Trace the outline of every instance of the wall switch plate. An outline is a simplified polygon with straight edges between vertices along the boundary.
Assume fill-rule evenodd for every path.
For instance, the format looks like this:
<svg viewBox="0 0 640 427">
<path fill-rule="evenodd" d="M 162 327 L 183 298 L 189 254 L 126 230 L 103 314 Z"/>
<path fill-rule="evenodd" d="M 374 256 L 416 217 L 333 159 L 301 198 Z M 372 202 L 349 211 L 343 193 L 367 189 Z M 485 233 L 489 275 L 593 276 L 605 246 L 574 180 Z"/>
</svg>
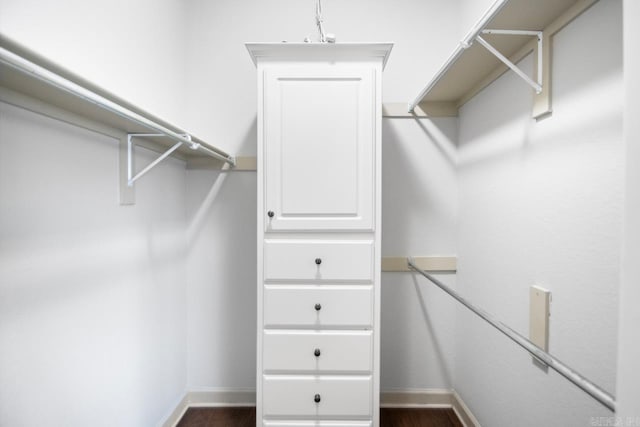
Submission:
<svg viewBox="0 0 640 427">
<path fill-rule="evenodd" d="M 549 326 L 550 310 L 551 292 L 544 288 L 535 285 L 530 287 L 530 317 L 529 322 L 530 326 L 529 337 L 530 341 L 543 350 L 548 352 L 549 342 Z M 541 362 L 536 357 L 535 361 Z"/>
</svg>

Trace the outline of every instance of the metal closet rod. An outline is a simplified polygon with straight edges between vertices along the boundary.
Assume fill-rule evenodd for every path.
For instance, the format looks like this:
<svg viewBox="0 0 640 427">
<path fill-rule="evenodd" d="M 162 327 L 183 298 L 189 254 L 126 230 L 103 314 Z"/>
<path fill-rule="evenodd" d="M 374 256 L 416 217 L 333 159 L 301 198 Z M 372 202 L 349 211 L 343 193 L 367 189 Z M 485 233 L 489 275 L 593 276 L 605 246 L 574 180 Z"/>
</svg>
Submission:
<svg viewBox="0 0 640 427">
<path fill-rule="evenodd" d="M 0 61 L 23 73 L 31 76 L 63 91 L 113 113 L 132 122 L 157 132 L 171 139 L 187 145 L 192 149 L 202 151 L 213 157 L 235 166 L 235 160 L 233 156 L 215 147 L 207 147 L 195 142 L 183 131 L 175 131 L 170 129 L 94 92 L 43 67 L 19 55 L 0 46 Z"/>
<path fill-rule="evenodd" d="M 487 25 L 500 11 L 510 0 L 496 0 L 493 4 L 485 13 L 479 21 L 472 28 L 458 45 L 442 67 L 438 71 L 434 77 L 415 99 L 415 100 L 408 104 L 408 112 L 412 113 L 416 107 L 422 100 L 434 87 L 438 82 L 448 71 L 464 51 L 469 48 L 478 35 L 480 34 Z"/>
<path fill-rule="evenodd" d="M 446 285 L 428 273 L 420 269 L 416 266 L 411 258 L 407 259 L 409 268 L 417 272 L 422 275 L 474 313 L 494 327 L 534 356 L 540 360 L 581 389 L 611 411 L 615 411 L 615 401 L 614 396 L 609 393 L 545 351 L 538 347 L 529 340 L 503 323 L 497 320 L 483 310 L 476 307 Z"/>
</svg>

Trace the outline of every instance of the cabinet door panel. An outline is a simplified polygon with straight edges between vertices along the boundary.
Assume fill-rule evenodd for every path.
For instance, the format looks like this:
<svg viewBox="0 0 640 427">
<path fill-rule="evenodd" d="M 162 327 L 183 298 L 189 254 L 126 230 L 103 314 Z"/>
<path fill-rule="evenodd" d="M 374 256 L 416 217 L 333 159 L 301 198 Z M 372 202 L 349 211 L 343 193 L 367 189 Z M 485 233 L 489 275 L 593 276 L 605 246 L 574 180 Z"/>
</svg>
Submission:
<svg viewBox="0 0 640 427">
<path fill-rule="evenodd" d="M 302 230 L 373 230 L 374 194 L 375 100 L 373 70 L 350 67 L 315 66 L 302 69 L 269 69 L 265 71 L 265 89 L 266 110 L 264 123 L 265 197 L 266 210 L 274 213 L 272 217 L 265 215 L 265 231 Z"/>
</svg>

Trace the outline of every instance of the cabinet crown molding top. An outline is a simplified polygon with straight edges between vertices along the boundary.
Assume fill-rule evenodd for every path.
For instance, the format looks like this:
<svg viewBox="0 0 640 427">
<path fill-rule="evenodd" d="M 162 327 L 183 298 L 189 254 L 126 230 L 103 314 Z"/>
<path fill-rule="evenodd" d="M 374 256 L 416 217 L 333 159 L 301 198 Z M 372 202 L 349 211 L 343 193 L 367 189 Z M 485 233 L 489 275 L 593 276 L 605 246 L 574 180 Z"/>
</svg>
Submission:
<svg viewBox="0 0 640 427">
<path fill-rule="evenodd" d="M 280 60 L 284 59 L 307 60 L 343 60 L 347 59 L 351 61 L 361 59 L 381 58 L 384 68 L 393 47 L 393 43 L 315 43 L 293 42 L 279 42 L 275 43 L 269 42 L 247 42 L 245 45 L 250 54 L 255 66 L 259 59 L 276 59 Z"/>
</svg>

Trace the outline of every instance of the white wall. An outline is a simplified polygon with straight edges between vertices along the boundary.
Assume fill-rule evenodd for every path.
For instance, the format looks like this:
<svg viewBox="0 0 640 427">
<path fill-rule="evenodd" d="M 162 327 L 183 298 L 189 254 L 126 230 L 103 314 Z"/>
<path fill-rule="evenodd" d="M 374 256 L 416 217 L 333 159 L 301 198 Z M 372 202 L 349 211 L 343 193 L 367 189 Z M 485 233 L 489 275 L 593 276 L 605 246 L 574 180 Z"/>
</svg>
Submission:
<svg viewBox="0 0 640 427">
<path fill-rule="evenodd" d="M 118 140 L 0 103 L 0 425 L 15 426 L 54 425 L 82 426 L 86 425 L 121 426 L 153 425 L 160 421 L 182 396 L 186 375 L 186 306 L 184 286 L 185 266 L 184 163 L 172 159 L 139 183 L 136 206 L 123 207 L 118 204 Z M 151 153 L 139 149 L 138 161 L 149 161 Z"/>
<path fill-rule="evenodd" d="M 626 151 L 626 186 L 624 242 L 622 266 L 622 282 L 620 294 L 620 330 L 618 346 L 617 407 L 617 415 L 621 417 L 621 421 L 633 426 L 628 420 L 629 416 L 636 425 L 640 424 L 640 370 L 638 366 L 640 359 L 640 346 L 637 336 L 637 327 L 640 323 L 640 311 L 638 307 L 640 300 L 640 265 L 638 261 L 640 256 L 640 169 L 637 164 L 640 159 L 640 123 L 637 119 L 640 114 L 640 88 L 637 77 L 640 73 L 640 29 L 636 24 L 637 17 L 640 16 L 640 2 L 628 0 L 624 2 L 624 36 L 625 106 L 624 124 Z"/>
<path fill-rule="evenodd" d="M 457 19 L 460 41 L 469 31 L 480 19 L 484 14 L 497 0 L 459 0 L 460 4 L 458 20 Z"/>
<path fill-rule="evenodd" d="M 527 337 L 528 333 L 528 286 L 538 284 L 552 290 L 550 352 L 610 392 L 615 392 L 618 289 L 623 199 L 624 148 L 622 142 L 622 116 L 623 112 L 621 2 L 616 0 L 601 1 L 555 36 L 553 52 L 553 116 L 537 123 L 531 119 L 532 91 L 514 74 L 509 72 L 463 107 L 460 117 L 459 144 L 459 168 L 458 285 L 463 294 Z M 535 366 L 526 352 L 466 311 L 458 310 L 457 322 L 456 371 L 455 388 L 484 426 L 592 425 L 592 417 L 611 416 L 610 412 L 551 370 L 548 374 Z M 532 61 L 529 57 L 520 64 L 526 70 L 532 70 Z"/>
<path fill-rule="evenodd" d="M 74 0 L 0 0 L 0 32 L 43 55 L 57 63 L 140 107 L 181 126 L 185 115 L 184 111 L 185 19 L 185 2 L 180 0 L 100 0 L 96 1 Z"/>
<path fill-rule="evenodd" d="M 457 136 L 457 118 L 418 121 L 383 119 L 383 137 L 382 195 L 383 199 L 382 256 L 456 255 L 455 227 L 457 212 L 456 200 L 455 143 Z M 453 387 L 455 350 L 455 302 L 420 276 L 404 273 L 382 273 L 382 326 L 381 333 L 382 357 L 382 391 L 433 388 L 449 389 Z M 437 276 L 450 286 L 455 287 L 455 274 L 446 274 Z"/>
<path fill-rule="evenodd" d="M 219 173 L 208 171 L 187 171 L 188 221 L 189 250 L 187 264 L 188 308 L 188 389 L 192 391 L 205 391 L 214 389 L 255 390 L 256 320 L 256 200 L 256 172 Z"/>
<path fill-rule="evenodd" d="M 213 171 L 188 171 L 189 216 L 193 230 L 188 268 L 189 308 L 189 390 L 255 389 L 256 289 L 255 262 L 255 215 L 256 173 L 229 173 L 224 179 Z M 244 46 L 247 41 L 302 41 L 306 35 L 316 38 L 314 15 L 315 0 L 292 0 L 225 2 L 190 0 L 188 21 L 192 24 L 189 42 L 187 77 L 189 100 L 188 128 L 237 154 L 256 155 L 256 71 Z M 456 120 L 421 121 L 384 119 L 383 127 L 383 255 L 414 255 L 455 254 L 455 169 L 453 155 L 456 127 Z M 339 41 L 391 41 L 396 42 L 385 72 L 383 95 L 384 102 L 407 102 L 415 97 L 455 45 L 457 2 L 412 0 L 373 2 L 365 0 L 340 1 L 324 0 L 325 31 L 336 33 Z M 453 307 L 423 282 L 416 287 L 409 274 L 385 274 L 383 278 L 382 335 L 382 389 L 450 388 L 452 383 Z M 445 280 L 453 284 L 455 276 L 446 276 Z"/>
<path fill-rule="evenodd" d="M 118 152 L 116 140 L 3 105 L 0 110 L 0 425 L 132 425 L 155 425 L 166 417 L 183 395 L 186 383 L 185 194 L 184 162 L 171 159 L 137 182 L 137 205 L 125 207 L 118 205 Z M 149 1 L 79 1 L 0 0 L 0 32 L 140 106 L 181 125 L 184 112 L 184 2 L 180 0 Z M 154 155 L 139 149 L 141 165 Z"/>
</svg>

